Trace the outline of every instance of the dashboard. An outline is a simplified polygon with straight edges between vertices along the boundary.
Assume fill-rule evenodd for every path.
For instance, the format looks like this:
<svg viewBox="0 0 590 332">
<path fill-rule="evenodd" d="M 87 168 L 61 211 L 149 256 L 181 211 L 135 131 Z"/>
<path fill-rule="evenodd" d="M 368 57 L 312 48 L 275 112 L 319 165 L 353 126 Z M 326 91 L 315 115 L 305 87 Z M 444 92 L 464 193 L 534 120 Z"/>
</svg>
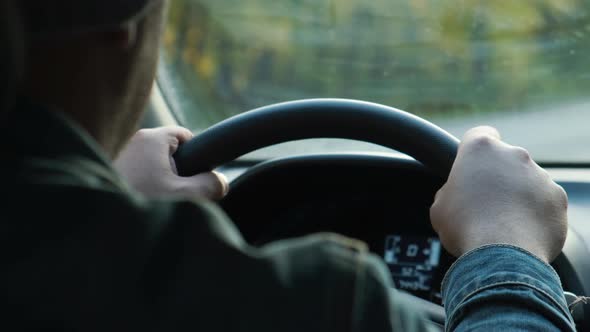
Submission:
<svg viewBox="0 0 590 332">
<path fill-rule="evenodd" d="M 391 274 L 393 283 L 398 289 L 406 291 L 435 303 L 440 304 L 442 301 L 440 290 L 437 285 L 440 284 L 442 271 L 441 260 L 441 243 L 439 239 L 435 237 L 413 236 L 396 234 L 386 236 L 383 256 L 384 260 L 388 267 Z"/>
<path fill-rule="evenodd" d="M 435 304 L 441 304 L 440 286 L 444 275 L 455 259 L 445 251 L 430 225 L 429 210 L 436 192 L 444 182 L 414 160 L 386 154 L 324 154 L 281 159 L 255 165 L 246 163 L 229 165 L 222 171 L 232 180 L 232 191 L 221 204 L 249 242 L 255 245 L 263 245 L 272 241 L 320 232 L 334 232 L 365 241 L 373 253 L 383 258 L 391 273 L 392 280 L 397 288 Z M 590 178 L 587 170 L 556 170 L 548 170 L 566 190 L 570 199 L 569 216 L 570 230 L 563 254 L 553 264 L 560 276 L 565 290 L 580 295 L 589 295 L 590 287 Z"/>
<path fill-rule="evenodd" d="M 455 260 L 444 249 L 430 225 L 429 218 L 429 209 L 435 193 L 442 184 L 441 180 L 431 175 L 424 167 L 410 159 L 391 158 L 385 155 L 323 155 L 301 158 L 290 158 L 252 167 L 246 178 L 240 176 L 237 170 L 249 169 L 247 165 L 231 169 L 223 169 L 225 174 L 233 178 L 231 194 L 222 202 L 222 206 L 250 243 L 260 246 L 277 240 L 301 236 L 319 232 L 334 232 L 365 241 L 373 253 L 383 258 L 391 273 L 393 283 L 396 287 L 433 303 L 441 304 L 440 286 L 445 272 Z"/>
</svg>

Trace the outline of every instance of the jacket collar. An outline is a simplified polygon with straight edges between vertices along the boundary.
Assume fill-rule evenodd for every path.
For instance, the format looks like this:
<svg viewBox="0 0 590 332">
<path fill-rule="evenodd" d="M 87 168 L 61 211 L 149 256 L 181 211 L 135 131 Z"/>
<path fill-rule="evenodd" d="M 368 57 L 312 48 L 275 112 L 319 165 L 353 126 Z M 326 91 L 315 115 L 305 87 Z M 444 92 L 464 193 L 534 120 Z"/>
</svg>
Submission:
<svg viewBox="0 0 590 332">
<path fill-rule="evenodd" d="M 114 185 L 119 188 L 129 188 L 113 168 L 109 159 L 95 140 L 84 130 L 64 114 L 26 100 L 21 100 L 16 109 L 9 114 L 2 126 L 1 131 L 3 150 L 8 153 L 9 158 L 20 159 L 77 160 L 82 161 L 78 166 L 83 167 L 85 172 L 93 174 Z"/>
</svg>

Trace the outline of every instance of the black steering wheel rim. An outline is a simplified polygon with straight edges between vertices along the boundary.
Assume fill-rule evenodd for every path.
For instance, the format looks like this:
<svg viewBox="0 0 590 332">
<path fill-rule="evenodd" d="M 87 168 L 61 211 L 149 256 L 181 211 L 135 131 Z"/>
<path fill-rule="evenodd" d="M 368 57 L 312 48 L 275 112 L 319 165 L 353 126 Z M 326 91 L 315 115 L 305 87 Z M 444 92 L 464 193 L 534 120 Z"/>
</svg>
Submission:
<svg viewBox="0 0 590 332">
<path fill-rule="evenodd" d="M 214 169 L 243 155 L 271 145 L 297 140 L 315 138 L 337 138 L 363 141 L 387 147 L 411 156 L 445 179 L 449 173 L 457 153 L 459 140 L 439 127 L 423 119 L 411 114 L 388 106 L 356 100 L 340 99 L 308 99 L 271 105 L 247 112 L 228 119 L 208 129 L 180 147 L 174 156 L 179 175 L 190 176 Z"/>
<path fill-rule="evenodd" d="M 180 147 L 174 156 L 177 168 L 181 176 L 189 176 L 214 169 L 245 154 L 270 145 L 296 140 L 314 138 L 340 138 L 364 141 L 388 147 L 413 157 L 445 180 L 448 176 L 458 150 L 459 140 L 444 130 L 425 120 L 401 110 L 377 104 L 354 100 L 336 99 L 310 99 L 272 105 L 244 113 L 224 121 L 210 128 Z M 442 326 L 445 319 L 442 307 L 411 295 L 406 295 L 420 307 L 431 321 Z"/>
</svg>

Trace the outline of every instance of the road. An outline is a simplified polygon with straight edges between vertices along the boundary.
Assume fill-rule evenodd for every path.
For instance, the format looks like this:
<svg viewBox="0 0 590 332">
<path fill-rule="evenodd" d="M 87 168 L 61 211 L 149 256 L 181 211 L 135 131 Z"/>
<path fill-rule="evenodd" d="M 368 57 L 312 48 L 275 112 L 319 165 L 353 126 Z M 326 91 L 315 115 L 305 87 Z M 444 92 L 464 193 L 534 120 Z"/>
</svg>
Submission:
<svg viewBox="0 0 590 332">
<path fill-rule="evenodd" d="M 431 119 L 434 123 L 460 138 L 467 129 L 478 125 L 491 125 L 499 129 L 504 139 L 511 144 L 522 146 L 529 150 L 535 160 L 549 162 L 561 161 L 590 163 L 590 101 L 555 107 L 548 107 L 534 111 L 512 112 L 503 112 L 471 115 L 454 118 L 447 118 Z M 352 151 L 388 152 L 392 151 L 370 144 L 341 140 L 316 139 L 282 144 L 261 150 L 247 156 L 257 158 L 268 158 L 298 154 Z"/>
<path fill-rule="evenodd" d="M 505 112 L 470 116 L 459 119 L 445 120 L 435 120 L 436 124 L 459 137 L 471 127 L 482 124 L 494 126 L 500 130 L 503 137 L 509 143 L 522 146 L 529 150 L 536 160 L 547 161 L 565 161 L 590 162 L 590 102 L 583 102 L 557 107 L 548 107 L 539 111 L 516 112 Z"/>
</svg>

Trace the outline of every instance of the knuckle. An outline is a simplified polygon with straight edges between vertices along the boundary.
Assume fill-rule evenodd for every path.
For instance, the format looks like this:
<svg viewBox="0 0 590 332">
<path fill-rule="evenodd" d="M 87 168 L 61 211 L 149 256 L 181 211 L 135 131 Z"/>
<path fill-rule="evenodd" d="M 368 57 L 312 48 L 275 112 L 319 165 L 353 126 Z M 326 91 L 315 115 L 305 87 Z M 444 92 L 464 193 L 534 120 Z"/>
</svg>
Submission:
<svg viewBox="0 0 590 332">
<path fill-rule="evenodd" d="M 433 227 L 435 231 L 436 231 L 439 225 L 439 219 L 440 211 L 439 204 L 438 204 L 435 202 L 430 208 L 430 212 L 429 210 L 430 216 L 430 220 Z"/>
<path fill-rule="evenodd" d="M 475 149 L 481 149 L 490 148 L 494 143 L 496 139 L 493 137 L 487 134 L 483 134 L 473 138 L 466 143 L 467 146 L 472 148 Z"/>
<path fill-rule="evenodd" d="M 179 127 L 179 131 L 186 136 L 191 136 L 194 134 L 188 129 L 183 127 Z"/>
<path fill-rule="evenodd" d="M 182 142 L 190 140 L 193 136 L 192 132 L 189 130 L 183 127 L 179 126 L 167 126 L 169 127 L 164 127 L 160 128 L 162 133 L 168 137 L 173 138 L 177 140 Z"/>
<path fill-rule="evenodd" d="M 532 161 L 531 155 L 530 155 L 529 151 L 521 147 L 515 147 L 514 149 L 514 153 L 516 154 L 519 159 L 525 162 L 529 162 Z"/>
<path fill-rule="evenodd" d="M 435 194 L 434 199 L 435 202 L 442 196 L 444 188 L 445 188 L 446 184 L 438 190 Z"/>
<path fill-rule="evenodd" d="M 492 144 L 493 138 L 490 136 L 486 134 L 487 135 L 482 135 L 477 137 L 473 139 L 473 144 L 477 146 L 488 146 Z"/>
<path fill-rule="evenodd" d="M 555 183 L 554 184 L 554 185 L 556 189 L 558 199 L 561 204 L 567 207 L 568 205 L 569 198 L 567 193 L 563 187 Z"/>
<path fill-rule="evenodd" d="M 170 136 L 167 137 L 167 142 L 170 147 L 172 151 L 170 152 L 175 152 L 179 146 L 180 144 L 179 140 L 176 137 Z"/>
<path fill-rule="evenodd" d="M 148 129 L 140 129 L 139 132 L 138 130 L 134 136 L 135 139 L 142 140 L 147 139 L 150 135 L 150 130 Z"/>
<path fill-rule="evenodd" d="M 165 135 L 172 136 L 182 132 L 181 127 L 175 126 L 165 126 L 167 127 L 163 127 L 157 128 L 158 131 Z"/>
</svg>

